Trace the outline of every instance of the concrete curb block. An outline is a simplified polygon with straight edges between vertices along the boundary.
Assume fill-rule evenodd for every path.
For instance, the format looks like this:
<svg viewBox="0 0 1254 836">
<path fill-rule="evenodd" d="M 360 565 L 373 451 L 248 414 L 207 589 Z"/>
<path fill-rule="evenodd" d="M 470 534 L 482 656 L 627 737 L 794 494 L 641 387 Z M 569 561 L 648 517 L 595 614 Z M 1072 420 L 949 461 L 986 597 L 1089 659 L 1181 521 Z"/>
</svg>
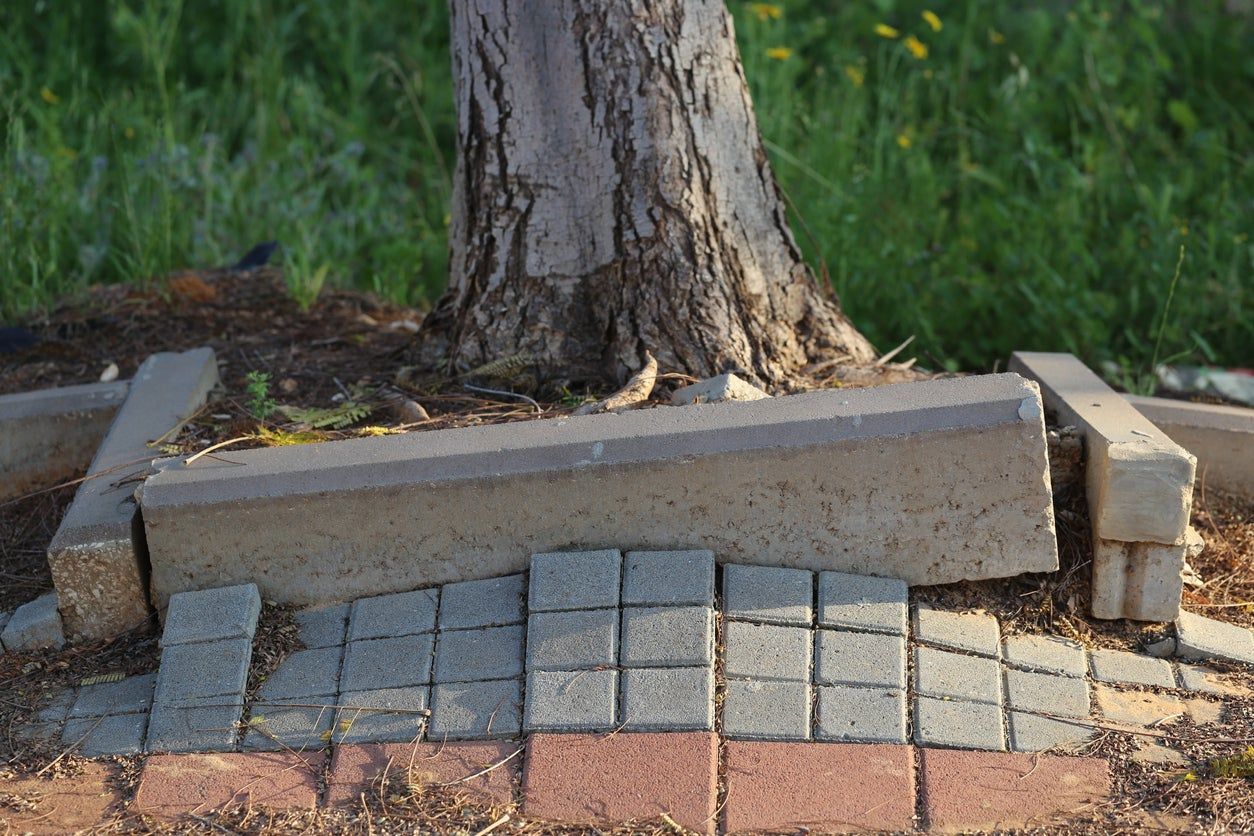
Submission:
<svg viewBox="0 0 1254 836">
<path fill-rule="evenodd" d="M 1223 405 L 1198 403 L 1162 398 L 1125 395 L 1129 403 L 1174 441 L 1197 457 L 1197 477 L 1204 484 L 1254 497 L 1254 409 Z"/>
</svg>

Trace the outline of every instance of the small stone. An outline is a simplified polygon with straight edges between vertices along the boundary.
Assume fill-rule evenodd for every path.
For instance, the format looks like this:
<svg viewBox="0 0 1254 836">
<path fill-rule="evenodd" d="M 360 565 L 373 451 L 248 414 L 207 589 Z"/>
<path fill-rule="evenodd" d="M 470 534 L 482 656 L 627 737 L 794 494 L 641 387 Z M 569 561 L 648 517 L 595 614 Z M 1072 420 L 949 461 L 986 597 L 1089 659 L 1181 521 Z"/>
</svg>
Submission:
<svg viewBox="0 0 1254 836">
<path fill-rule="evenodd" d="M 621 663 L 627 667 L 685 667 L 711 665 L 713 661 L 714 623 L 712 608 L 703 606 L 680 607 L 626 607 L 622 612 Z"/>
<path fill-rule="evenodd" d="M 905 582 L 897 579 L 832 572 L 820 572 L 818 579 L 818 623 L 823 626 L 889 633 L 904 636 L 906 631 L 908 596 L 908 588 Z"/>
<path fill-rule="evenodd" d="M 626 553 L 624 565 L 623 605 L 678 605 L 712 606 L 715 580 L 715 561 L 713 552 L 708 550 L 691 550 L 687 551 L 635 551 Z"/>
<path fill-rule="evenodd" d="M 999 628 L 996 619 L 990 615 L 979 613 L 952 612 L 938 609 L 925 605 L 918 605 L 914 613 L 914 639 L 923 644 L 954 649 L 989 657 L 997 658 L 999 654 Z"/>
<path fill-rule="evenodd" d="M 436 588 L 360 599 L 353 603 L 348 636 L 351 641 L 375 638 L 389 638 L 426 633 L 434 631 L 439 592 Z"/>
<path fill-rule="evenodd" d="M 805 682 L 810 681 L 811 641 L 812 631 L 806 628 L 755 624 L 740 622 L 727 622 L 725 632 L 725 663 L 727 676 L 760 680 L 791 680 Z"/>
<path fill-rule="evenodd" d="M 0 634 L 0 642 L 8 652 L 17 652 L 48 649 L 59 649 L 64 647 L 65 641 L 56 593 L 51 592 L 20 606 L 12 614 Z"/>
<path fill-rule="evenodd" d="M 525 731 L 581 731 L 608 730 L 616 725 L 616 695 L 618 688 L 618 673 L 613 670 L 547 671 L 532 670 L 527 677 L 524 727 Z"/>
<path fill-rule="evenodd" d="M 261 607 L 261 601 L 256 584 L 247 584 L 237 586 L 177 593 L 171 596 L 165 619 L 165 624 L 160 643 L 161 647 L 229 639 L 253 639 Z"/>
<path fill-rule="evenodd" d="M 617 665 L 618 655 L 619 610 L 614 609 L 532 613 L 529 619 L 527 635 L 527 670 L 577 670 Z"/>
<path fill-rule="evenodd" d="M 1090 654 L 1091 673 L 1094 678 L 1104 682 L 1138 684 L 1170 688 L 1174 688 L 1176 683 L 1171 664 L 1165 660 L 1130 652 L 1108 649 L 1094 649 Z"/>
<path fill-rule="evenodd" d="M 751 401 L 770 398 L 769 394 L 734 374 L 726 373 L 678 389 L 671 395 L 671 404 L 679 406 L 700 403 L 711 403 L 727 401 Z"/>
<path fill-rule="evenodd" d="M 533 612 L 617 607 L 619 603 L 620 580 L 622 563 L 621 554 L 616 549 L 580 552 L 559 552 L 532 555 L 528 605 Z"/>
<path fill-rule="evenodd" d="M 430 417 L 426 410 L 414 400 L 402 398 L 394 402 L 393 411 L 398 421 L 403 424 L 413 424 L 427 421 Z"/>
<path fill-rule="evenodd" d="M 760 623 L 808 626 L 812 624 L 813 588 L 813 573 L 806 570 L 788 568 L 742 565 L 726 565 L 723 576 L 724 612 L 728 618 Z"/>
<path fill-rule="evenodd" d="M 860 742 L 906 743 L 907 731 L 906 694 L 904 690 L 875 688 L 862 688 L 834 685 L 817 687 L 817 716 L 814 734 L 815 739 Z"/>
<path fill-rule="evenodd" d="M 1177 644 L 1175 637 L 1167 637 L 1144 645 L 1144 649 L 1145 654 L 1155 658 L 1166 659 L 1176 654 Z"/>
<path fill-rule="evenodd" d="M 723 733 L 729 737 L 768 739 L 805 740 L 810 738 L 811 689 L 808 683 L 795 681 L 737 680 L 728 679 L 723 706 Z"/>
</svg>

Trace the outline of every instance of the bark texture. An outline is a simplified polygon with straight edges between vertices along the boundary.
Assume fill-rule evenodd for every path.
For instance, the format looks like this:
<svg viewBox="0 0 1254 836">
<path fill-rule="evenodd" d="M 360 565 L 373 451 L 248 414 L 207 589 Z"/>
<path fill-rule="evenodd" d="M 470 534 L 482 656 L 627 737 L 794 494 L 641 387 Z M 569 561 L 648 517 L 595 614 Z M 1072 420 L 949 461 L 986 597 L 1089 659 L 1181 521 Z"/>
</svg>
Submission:
<svg viewBox="0 0 1254 836">
<path fill-rule="evenodd" d="M 452 57 L 458 122 L 459 151 L 451 225 L 449 289 L 425 324 L 425 357 L 463 369 L 518 354 L 529 354 L 552 376 L 625 379 L 651 350 L 663 370 L 705 376 L 739 368 L 767 383 L 779 385 L 806 363 L 845 355 L 851 365 L 873 361 L 875 352 L 816 283 L 800 256 L 761 140 L 724 0 L 450 0 Z"/>
</svg>

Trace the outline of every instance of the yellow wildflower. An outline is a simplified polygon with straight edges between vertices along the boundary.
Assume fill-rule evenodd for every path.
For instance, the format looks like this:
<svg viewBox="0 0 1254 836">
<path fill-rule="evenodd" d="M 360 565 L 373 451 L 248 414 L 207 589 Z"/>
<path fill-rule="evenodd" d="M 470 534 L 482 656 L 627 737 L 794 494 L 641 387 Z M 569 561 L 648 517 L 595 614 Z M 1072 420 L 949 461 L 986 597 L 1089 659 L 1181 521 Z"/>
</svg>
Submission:
<svg viewBox="0 0 1254 836">
<path fill-rule="evenodd" d="M 43 87 L 40 92 L 40 96 L 46 103 L 55 105 L 60 101 L 59 97 L 48 87 Z"/>
<path fill-rule="evenodd" d="M 783 10 L 780 6 L 768 3 L 754 3 L 750 4 L 750 11 L 761 21 L 776 20 L 781 19 Z"/>
<path fill-rule="evenodd" d="M 863 87 L 865 80 L 865 71 L 860 67 L 852 64 L 844 66 L 844 72 L 848 79 L 857 87 Z"/>
<path fill-rule="evenodd" d="M 126 139 L 134 139 L 136 135 L 135 131 L 133 127 L 127 126 L 124 130 L 124 135 Z"/>
<path fill-rule="evenodd" d="M 773 59 L 782 61 L 786 60 L 792 56 L 793 50 L 787 47 L 773 47 L 766 50 L 766 55 Z"/>
<path fill-rule="evenodd" d="M 884 23 L 877 23 L 874 28 L 874 32 L 881 37 L 888 39 L 897 39 L 900 35 L 900 31 Z"/>
<path fill-rule="evenodd" d="M 908 149 L 913 145 L 911 138 L 907 133 L 903 132 L 897 136 L 896 141 L 898 146 L 903 149 Z"/>
<path fill-rule="evenodd" d="M 928 46 L 913 35 L 909 35 L 903 42 L 906 47 L 916 59 L 923 60 L 927 58 L 929 53 Z"/>
<path fill-rule="evenodd" d="M 999 45 L 1005 43 L 1006 38 L 1003 34 L 996 30 L 990 28 L 988 31 L 988 37 L 990 42 L 995 45 Z"/>
<path fill-rule="evenodd" d="M 925 10 L 921 12 L 921 16 L 926 23 L 931 27 L 934 32 L 939 32 L 943 27 L 942 21 L 940 19 L 935 13 L 930 10 Z"/>
</svg>

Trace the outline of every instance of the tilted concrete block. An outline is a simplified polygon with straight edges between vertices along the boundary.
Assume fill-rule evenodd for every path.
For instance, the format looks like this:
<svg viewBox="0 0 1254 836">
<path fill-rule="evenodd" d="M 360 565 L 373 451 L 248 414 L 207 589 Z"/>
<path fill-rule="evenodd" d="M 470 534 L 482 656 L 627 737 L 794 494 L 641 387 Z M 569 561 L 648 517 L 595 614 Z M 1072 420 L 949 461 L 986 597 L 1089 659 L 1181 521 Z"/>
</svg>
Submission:
<svg viewBox="0 0 1254 836">
<path fill-rule="evenodd" d="M 1254 496 L 1254 409 L 1226 405 L 1195 403 L 1172 399 L 1127 395 L 1127 400 L 1170 438 L 1197 458 L 1197 478 L 1203 485 Z"/>
<path fill-rule="evenodd" d="M 1147 621 L 1171 621 L 1179 614 L 1183 585 L 1183 572 L 1187 547 L 1185 543 L 1170 545 L 1142 542 L 1134 543 L 1106 540 L 1094 537 L 1093 544 L 1091 613 L 1097 618 L 1110 619 L 1124 618 Z"/>
<path fill-rule="evenodd" d="M 992 375 L 840 391 L 823 391 L 746 403 L 704 404 L 231 453 L 230 464 L 203 457 L 190 466 L 167 461 L 140 491 L 157 604 L 182 590 L 255 580 L 267 601 L 310 603 L 525 571 L 531 554 L 612 545 L 641 550 L 710 549 L 723 561 L 883 574 L 921 585 L 1056 569 L 1057 553 L 1039 389 L 1016 375 Z"/>
<path fill-rule="evenodd" d="M 1011 358 L 1009 369 L 1039 381 L 1046 407 L 1056 412 L 1060 424 L 1077 426 L 1084 434 L 1086 449 L 1086 489 L 1096 537 L 1109 540 L 1171 544 L 1182 543 L 1190 513 L 1196 458 L 1169 438 L 1074 356 L 1063 353 L 1016 352 Z"/>
<path fill-rule="evenodd" d="M 15 652 L 48 649 L 60 649 L 65 643 L 62 620 L 59 613 L 56 593 L 48 593 L 17 608 L 9 618 L 0 635 L 0 641 L 6 650 Z"/>
<path fill-rule="evenodd" d="M 89 640 L 110 637 L 141 624 L 150 614 L 141 547 L 137 547 L 133 528 L 138 525 L 133 488 L 161 453 L 148 445 L 167 434 L 202 405 L 218 378 L 214 352 L 207 347 L 181 353 L 161 353 L 150 356 L 138 369 L 126 397 L 88 470 L 89 480 L 81 484 L 48 550 L 48 561 L 59 597 L 67 635 L 73 640 Z"/>
<path fill-rule="evenodd" d="M 89 465 L 128 389 L 126 380 L 46 389 L 0 396 L 0 475 L 0 501 L 70 479 Z"/>
</svg>

